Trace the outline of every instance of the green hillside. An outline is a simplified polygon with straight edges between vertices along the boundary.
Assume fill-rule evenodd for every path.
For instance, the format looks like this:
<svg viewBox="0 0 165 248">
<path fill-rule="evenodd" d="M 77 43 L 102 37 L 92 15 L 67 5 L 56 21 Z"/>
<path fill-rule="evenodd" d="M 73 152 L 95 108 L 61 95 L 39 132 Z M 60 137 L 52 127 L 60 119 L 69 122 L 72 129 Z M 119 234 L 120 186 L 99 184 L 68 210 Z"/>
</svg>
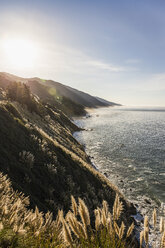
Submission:
<svg viewBox="0 0 165 248">
<path fill-rule="evenodd" d="M 0 86 L 4 89 L 14 81 L 15 82 L 19 82 L 24 83 L 28 86 L 30 87 L 31 92 L 37 96 L 43 101 L 46 103 L 50 103 L 50 104 L 55 106 L 66 114 L 70 116 L 72 116 L 85 115 L 86 113 L 85 108 L 92 108 L 103 107 L 114 106 L 118 105 L 118 104 L 111 102 L 105 100 L 97 97 L 92 96 L 88 94 L 78 90 L 62 84 L 61 83 L 50 80 L 45 80 L 38 78 L 22 78 L 8 73 L 4 73 L 0 72 Z"/>
<path fill-rule="evenodd" d="M 26 83 L 13 82 L 0 89 L 0 152 L 1 156 L 0 163 L 0 172 L 7 175 L 11 181 L 13 189 L 24 194 L 29 197 L 30 201 L 29 208 L 33 209 L 37 206 L 39 210 L 44 212 L 51 211 L 55 217 L 59 209 L 63 209 L 65 214 L 70 208 L 72 194 L 77 201 L 79 197 L 83 199 L 89 210 L 92 226 L 94 223 L 94 209 L 101 206 L 103 199 L 108 202 L 110 211 L 113 211 L 113 206 L 115 199 L 117 193 L 123 203 L 123 214 L 121 220 L 124 221 L 127 227 L 133 222 L 131 215 L 136 213 L 136 209 L 132 204 L 128 202 L 115 186 L 109 182 L 109 180 L 96 170 L 92 166 L 88 157 L 84 150 L 82 145 L 77 142 L 71 134 L 79 129 L 58 107 L 58 105 L 42 102 L 39 97 L 32 94 L 29 87 Z"/>
</svg>

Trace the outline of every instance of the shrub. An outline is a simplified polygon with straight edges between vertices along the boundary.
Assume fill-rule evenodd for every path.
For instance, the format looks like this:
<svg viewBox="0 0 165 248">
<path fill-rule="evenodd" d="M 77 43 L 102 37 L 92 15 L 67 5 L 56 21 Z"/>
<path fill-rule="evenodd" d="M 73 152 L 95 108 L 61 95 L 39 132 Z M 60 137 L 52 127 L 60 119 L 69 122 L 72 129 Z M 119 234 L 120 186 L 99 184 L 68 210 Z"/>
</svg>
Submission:
<svg viewBox="0 0 165 248">
<path fill-rule="evenodd" d="M 19 153 L 20 160 L 26 165 L 28 166 L 28 168 L 32 169 L 33 168 L 34 160 L 35 159 L 33 154 L 29 152 L 25 151 L 23 151 Z"/>
<path fill-rule="evenodd" d="M 37 105 L 35 100 L 30 91 L 30 89 L 26 84 L 19 82 L 12 82 L 8 87 L 6 91 L 6 95 L 8 99 L 19 102 L 21 104 L 25 104 L 27 107 L 29 111 L 38 113 Z"/>
</svg>

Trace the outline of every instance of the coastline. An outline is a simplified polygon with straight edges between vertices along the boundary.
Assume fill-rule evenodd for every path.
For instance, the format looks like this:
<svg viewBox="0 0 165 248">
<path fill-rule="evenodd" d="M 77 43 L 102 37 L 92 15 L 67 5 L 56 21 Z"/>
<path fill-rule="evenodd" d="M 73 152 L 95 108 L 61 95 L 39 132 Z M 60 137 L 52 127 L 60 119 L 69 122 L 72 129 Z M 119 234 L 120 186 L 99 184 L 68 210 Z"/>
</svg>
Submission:
<svg viewBox="0 0 165 248">
<path fill-rule="evenodd" d="M 104 171 L 100 170 L 100 166 L 101 167 L 97 161 L 96 162 L 95 156 L 93 153 L 92 155 L 88 149 L 88 148 L 84 142 L 86 141 L 82 141 L 79 134 L 81 131 L 90 132 L 91 132 L 95 131 L 93 127 L 84 127 L 84 123 L 83 125 L 84 120 L 88 119 L 88 123 L 90 122 L 90 118 L 93 117 L 100 117 L 98 113 L 96 112 L 98 108 L 97 109 L 93 108 L 94 109 L 89 109 L 89 110 L 85 116 L 81 116 L 73 118 L 73 123 L 81 129 L 73 133 L 74 136 L 79 143 L 84 146 L 86 152 L 90 159 L 92 164 L 94 164 L 94 167 L 98 170 L 108 178 L 110 177 Z M 152 205 L 160 207 L 162 202 L 154 198 L 150 198 L 146 196 L 145 196 L 143 204 L 150 205 Z M 110 109 L 110 107 L 101 107 L 101 109 Z M 121 143 L 121 147 L 119 147 L 119 149 L 124 147 L 126 145 L 122 144 Z M 118 175 L 117 180 L 120 181 L 120 177 Z M 101 145 L 99 141 L 99 147 L 102 147 L 102 143 Z M 116 186 L 120 188 L 121 185 L 118 185 Z M 132 191 L 131 188 L 130 191 Z M 123 191 L 122 193 L 124 194 Z M 135 204 L 136 206 L 136 201 Z M 87 108 L 86 110 L 88 110 Z M 76 134 L 77 132 L 77 136 Z M 114 107 L 113 108 L 114 110 Z"/>
<path fill-rule="evenodd" d="M 77 117 L 76 117 L 73 119 L 74 123 L 81 130 L 76 131 L 73 133 L 73 137 L 82 145 L 83 145 L 85 153 L 86 153 L 89 159 L 89 161 L 91 165 L 94 169 L 100 173 L 116 188 L 121 192 L 117 185 L 116 185 L 111 182 L 106 174 L 101 172 L 98 168 L 96 164 L 92 161 L 94 158 L 93 156 L 91 157 L 86 150 L 85 146 L 80 142 L 76 136 L 77 133 L 85 131 L 94 131 L 92 130 L 88 130 L 81 127 L 79 127 L 77 123 L 75 123 L 75 120 L 80 120 L 85 118 L 89 118 L 91 117 L 91 113 L 93 113 L 95 109 L 93 108 L 94 109 L 89 108 L 91 109 L 85 109 L 87 113 L 86 114 L 85 116 Z M 132 217 L 135 225 L 134 235 L 135 237 L 135 244 L 138 248 L 139 247 L 140 241 L 140 236 L 141 226 L 144 221 L 144 217 L 143 216 L 138 210 L 134 203 L 129 201 L 125 196 L 123 197 L 132 205 L 135 210 L 134 214 L 133 214 L 129 217 Z M 106 108 L 109 108 L 113 106 L 110 106 Z"/>
<path fill-rule="evenodd" d="M 145 198 L 143 203 L 142 201 L 142 203 L 138 201 L 131 201 L 131 202 L 136 209 L 136 214 L 131 216 L 134 218 L 135 226 L 135 236 L 139 243 L 140 239 L 139 235 L 142 229 L 143 229 L 144 217 L 146 215 L 150 214 L 149 218 L 150 217 L 152 216 L 152 212 L 155 206 L 154 207 L 154 202 L 150 199 Z M 103 175 L 113 184 L 113 182 L 111 182 L 108 176 L 108 175 L 100 170 L 95 162 L 94 163 L 95 158 L 94 154 L 89 154 L 85 146 L 84 145 L 84 149 L 87 154 L 94 169 L 95 169 L 101 173 Z M 157 237 L 158 233 L 154 233 L 154 230 L 152 226 L 151 225 L 150 242 L 150 247 L 152 247 L 152 245 L 155 241 L 156 237 Z M 76 118 L 76 120 L 80 120 L 80 123 L 82 119 L 87 119 L 91 117 L 92 117 L 92 112 L 93 114 L 95 109 L 94 109 L 87 111 L 87 109 L 86 108 L 87 114 L 88 115 L 82 117 Z M 78 138 L 78 135 L 75 134 L 78 133 L 82 131 L 94 131 L 92 130 L 85 129 L 83 128 L 84 129 L 77 132 L 76 131 L 73 135 L 76 140 L 83 145 Z M 79 124 L 74 120 L 74 122 L 77 126 Z M 119 185 L 114 185 L 119 188 L 119 192 L 120 191 L 120 187 L 117 186 Z M 127 196 L 124 197 L 129 201 L 131 200 L 127 198 Z M 156 208 L 158 211 L 159 212 L 157 205 Z M 145 202 L 145 206 L 144 204 Z"/>
</svg>

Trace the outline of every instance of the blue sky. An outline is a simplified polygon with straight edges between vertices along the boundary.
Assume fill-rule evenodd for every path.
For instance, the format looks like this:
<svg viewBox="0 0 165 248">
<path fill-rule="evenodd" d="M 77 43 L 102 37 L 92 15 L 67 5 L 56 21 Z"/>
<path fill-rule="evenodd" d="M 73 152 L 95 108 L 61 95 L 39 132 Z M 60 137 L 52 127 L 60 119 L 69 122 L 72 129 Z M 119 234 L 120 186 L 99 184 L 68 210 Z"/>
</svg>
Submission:
<svg viewBox="0 0 165 248">
<path fill-rule="evenodd" d="M 0 71 L 5 71 L 22 76 L 30 77 L 35 76 L 52 79 L 98 96 L 127 105 L 136 105 L 165 106 L 165 0 L 135 0 L 99 0 L 60 0 L 34 1 L 0 0 L 0 30 L 1 40 L 9 40 L 22 38 L 35 44 L 37 52 L 37 60 L 30 66 L 20 67 L 7 62 L 3 48 L 0 41 L 0 50 L 1 56 L 0 67 Z"/>
</svg>

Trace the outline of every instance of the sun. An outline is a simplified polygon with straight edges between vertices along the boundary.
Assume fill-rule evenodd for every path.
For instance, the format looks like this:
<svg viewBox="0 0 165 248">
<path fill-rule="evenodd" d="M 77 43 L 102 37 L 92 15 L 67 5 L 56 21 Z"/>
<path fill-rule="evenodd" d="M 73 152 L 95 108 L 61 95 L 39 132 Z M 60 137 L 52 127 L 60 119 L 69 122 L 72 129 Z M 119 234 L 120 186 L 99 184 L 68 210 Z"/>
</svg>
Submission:
<svg viewBox="0 0 165 248">
<path fill-rule="evenodd" d="M 27 40 L 19 39 L 10 39 L 8 40 L 4 40 L 3 45 L 3 49 L 5 57 L 6 60 L 8 64 L 14 67 L 14 68 L 21 69 L 29 67 L 33 67 L 36 61 L 37 53 L 37 48 L 34 44 L 33 42 Z"/>
</svg>

